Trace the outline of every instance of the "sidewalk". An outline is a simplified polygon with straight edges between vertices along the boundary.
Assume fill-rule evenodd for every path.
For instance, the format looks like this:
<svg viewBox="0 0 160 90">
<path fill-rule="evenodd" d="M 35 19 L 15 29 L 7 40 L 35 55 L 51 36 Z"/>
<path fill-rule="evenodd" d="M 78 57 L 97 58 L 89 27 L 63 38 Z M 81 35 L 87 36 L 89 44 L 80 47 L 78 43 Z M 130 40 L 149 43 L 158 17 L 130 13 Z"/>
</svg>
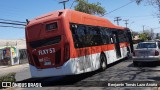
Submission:
<svg viewBox="0 0 160 90">
<path fill-rule="evenodd" d="M 28 64 L 23 64 L 11 66 L 0 66 L 0 76 L 2 76 L 8 74 L 12 72 L 19 73 L 17 72 L 21 72 L 29 68 L 29 64 L 27 63 Z"/>
<path fill-rule="evenodd" d="M 0 66 L 0 69 L 6 68 L 10 66 Z"/>
</svg>

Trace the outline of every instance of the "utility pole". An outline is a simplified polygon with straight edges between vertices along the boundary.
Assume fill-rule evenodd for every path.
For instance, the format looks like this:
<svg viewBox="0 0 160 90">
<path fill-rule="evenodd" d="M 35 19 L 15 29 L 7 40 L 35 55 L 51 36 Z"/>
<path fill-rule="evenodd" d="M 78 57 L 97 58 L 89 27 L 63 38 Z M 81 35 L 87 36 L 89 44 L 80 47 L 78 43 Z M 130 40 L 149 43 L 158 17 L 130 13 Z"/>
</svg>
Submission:
<svg viewBox="0 0 160 90">
<path fill-rule="evenodd" d="M 143 25 L 143 32 L 144 34 L 144 29 L 145 25 Z"/>
<path fill-rule="evenodd" d="M 115 17 L 115 20 L 113 20 L 117 22 L 117 25 L 119 25 L 119 21 L 123 20 L 119 17 Z"/>
<path fill-rule="evenodd" d="M 122 20 L 125 21 L 126 27 L 127 29 L 128 21 L 130 20 Z"/>
<path fill-rule="evenodd" d="M 152 41 L 154 37 L 154 31 L 152 27 L 151 29 L 151 37 Z"/>
<path fill-rule="evenodd" d="M 65 3 L 69 1 L 70 0 L 65 0 L 58 3 L 63 3 L 64 9 L 66 8 L 65 4 L 67 4 Z"/>
</svg>

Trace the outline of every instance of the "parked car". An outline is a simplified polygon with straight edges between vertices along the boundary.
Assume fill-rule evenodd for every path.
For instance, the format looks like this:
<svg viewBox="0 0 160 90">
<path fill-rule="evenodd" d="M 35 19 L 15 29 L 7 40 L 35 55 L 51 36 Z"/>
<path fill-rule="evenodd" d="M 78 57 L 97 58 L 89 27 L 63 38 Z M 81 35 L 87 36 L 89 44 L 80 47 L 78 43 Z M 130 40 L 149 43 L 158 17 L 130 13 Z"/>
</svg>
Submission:
<svg viewBox="0 0 160 90">
<path fill-rule="evenodd" d="M 160 41 L 149 41 L 145 42 L 142 42 L 138 44 L 136 49 L 134 50 L 133 55 L 133 62 L 134 66 L 136 66 L 141 62 L 160 62 Z"/>
</svg>

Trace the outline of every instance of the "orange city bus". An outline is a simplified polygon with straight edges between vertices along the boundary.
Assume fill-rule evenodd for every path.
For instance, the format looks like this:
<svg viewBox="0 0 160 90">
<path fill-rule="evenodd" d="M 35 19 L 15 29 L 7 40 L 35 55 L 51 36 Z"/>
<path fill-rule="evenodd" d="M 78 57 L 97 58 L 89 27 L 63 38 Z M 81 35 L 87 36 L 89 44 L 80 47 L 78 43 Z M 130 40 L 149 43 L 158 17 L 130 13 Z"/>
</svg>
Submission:
<svg viewBox="0 0 160 90">
<path fill-rule="evenodd" d="M 26 34 L 27 50 L 29 57 L 29 62 L 31 74 L 32 77 L 48 77 L 53 76 L 68 75 L 79 74 L 87 72 L 94 71 L 98 69 L 105 70 L 107 65 L 126 57 L 129 57 L 133 51 L 133 47 L 132 42 L 131 33 L 129 29 L 112 24 L 109 20 L 99 17 L 80 12 L 72 10 L 66 9 L 65 10 L 61 10 L 50 13 L 36 18 L 28 22 L 26 29 Z"/>
</svg>

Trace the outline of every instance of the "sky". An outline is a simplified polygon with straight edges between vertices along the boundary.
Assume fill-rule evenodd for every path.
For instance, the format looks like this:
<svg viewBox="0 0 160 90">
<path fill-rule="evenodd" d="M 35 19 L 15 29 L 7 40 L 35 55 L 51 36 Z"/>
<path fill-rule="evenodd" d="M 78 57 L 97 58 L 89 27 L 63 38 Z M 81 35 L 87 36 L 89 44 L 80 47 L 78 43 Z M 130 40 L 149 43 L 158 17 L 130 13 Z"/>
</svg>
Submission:
<svg viewBox="0 0 160 90">
<path fill-rule="evenodd" d="M 63 5 L 58 3 L 63 0 L 1 0 L 0 5 L 0 19 L 3 19 L 12 20 L 25 22 L 27 18 L 28 19 L 31 20 L 38 16 L 40 16 L 47 13 L 63 9 Z M 105 15 L 105 16 L 102 17 L 108 19 L 113 23 L 116 24 L 116 22 L 114 22 L 115 17 L 119 17 L 122 19 L 119 23 L 121 23 L 118 25 L 125 27 L 124 21 L 123 20 L 129 20 L 128 23 L 128 28 L 129 28 L 133 31 L 142 32 L 143 28 L 143 25 L 145 30 L 148 29 L 149 31 L 152 27 L 154 31 L 154 33 L 160 33 L 160 24 L 158 19 L 156 16 L 156 12 L 157 12 L 155 8 L 146 4 L 147 3 L 143 3 L 140 5 L 138 5 L 134 2 L 128 5 L 113 12 Z M 18 28 L 0 27 L 0 39 L 24 39 L 25 37 L 25 29 L 23 28 Z M 108 12 L 112 11 L 132 1 L 130 0 L 88 0 L 88 2 L 100 2 L 101 4 L 106 10 Z M 77 4 L 75 3 L 74 2 L 72 8 L 71 5 L 74 0 L 68 0 L 70 1 L 66 3 L 66 8 L 70 9 L 68 8 L 74 9 L 74 6 Z M 5 24 L 0 24 L 0 26 L 3 25 Z M 20 27 L 22 26 L 17 26 Z"/>
</svg>

